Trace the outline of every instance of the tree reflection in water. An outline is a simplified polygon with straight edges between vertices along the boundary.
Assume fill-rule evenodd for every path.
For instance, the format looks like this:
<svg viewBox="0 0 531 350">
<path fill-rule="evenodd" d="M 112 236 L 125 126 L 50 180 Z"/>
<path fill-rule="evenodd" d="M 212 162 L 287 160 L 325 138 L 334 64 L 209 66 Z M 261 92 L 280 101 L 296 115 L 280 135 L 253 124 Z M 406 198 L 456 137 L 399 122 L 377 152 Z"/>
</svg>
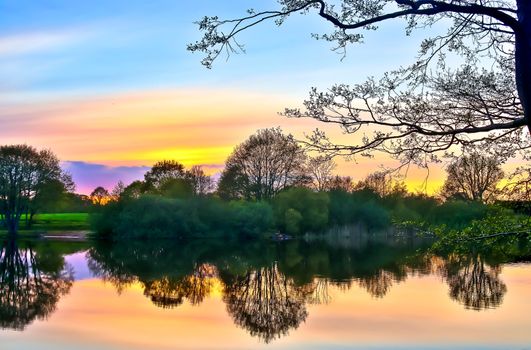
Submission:
<svg viewBox="0 0 531 350">
<path fill-rule="evenodd" d="M 73 279 L 72 269 L 64 268 L 64 262 L 59 266 L 49 263 L 35 252 L 31 244 L 19 247 L 16 240 L 8 240 L 3 242 L 0 252 L 0 327 L 18 330 L 22 330 L 36 319 L 45 319 L 54 312 L 60 297 L 68 293 L 72 285 Z M 50 266 L 55 266 L 55 269 L 50 269 Z"/>
<path fill-rule="evenodd" d="M 488 266 L 482 257 L 478 255 L 472 257 L 468 256 L 459 258 L 451 257 L 447 260 L 446 279 L 449 286 L 449 294 L 451 298 L 464 305 L 467 309 L 480 310 L 498 307 L 502 302 L 507 289 L 506 285 L 500 280 L 499 275 L 501 271 L 501 266 Z"/>
<path fill-rule="evenodd" d="M 451 298 L 471 309 L 479 310 L 500 306 L 507 288 L 499 278 L 500 266 L 476 255 L 457 254 L 437 255 L 430 251 L 430 245 L 407 239 L 387 239 L 381 240 L 361 240 L 351 241 L 345 246 L 300 240 L 279 243 L 267 242 L 218 242 L 214 241 L 168 242 L 123 242 L 112 244 L 96 244 L 89 253 L 89 266 L 93 273 L 114 284 L 119 291 L 134 282 L 142 286 L 145 294 L 157 307 L 174 308 L 185 302 L 195 305 L 202 303 L 213 291 L 216 284 L 221 288 L 222 299 L 235 324 L 247 330 L 250 334 L 268 342 L 287 334 L 305 321 L 308 316 L 307 305 L 328 303 L 332 301 L 332 290 L 336 293 L 346 292 L 355 283 L 376 298 L 384 298 L 394 284 L 405 280 L 410 276 L 439 274 L 449 286 Z"/>
<path fill-rule="evenodd" d="M 144 295 L 148 296 L 155 305 L 165 308 L 172 308 L 181 305 L 186 298 L 192 305 L 199 305 L 210 293 L 213 286 L 213 279 L 216 275 L 216 267 L 208 264 L 202 264 L 195 267 L 192 274 L 179 279 L 165 276 L 159 279 L 142 282 L 144 289 Z"/>
<path fill-rule="evenodd" d="M 223 299 L 227 306 L 228 313 L 232 316 L 236 324 L 248 330 L 251 335 L 260 337 L 267 343 L 276 338 L 287 334 L 290 329 L 296 329 L 299 325 L 308 315 L 305 304 L 303 288 L 295 286 L 293 282 L 278 270 L 278 265 L 275 263 L 270 266 L 251 271 L 242 276 L 236 277 L 234 281 L 226 286 Z"/>
</svg>

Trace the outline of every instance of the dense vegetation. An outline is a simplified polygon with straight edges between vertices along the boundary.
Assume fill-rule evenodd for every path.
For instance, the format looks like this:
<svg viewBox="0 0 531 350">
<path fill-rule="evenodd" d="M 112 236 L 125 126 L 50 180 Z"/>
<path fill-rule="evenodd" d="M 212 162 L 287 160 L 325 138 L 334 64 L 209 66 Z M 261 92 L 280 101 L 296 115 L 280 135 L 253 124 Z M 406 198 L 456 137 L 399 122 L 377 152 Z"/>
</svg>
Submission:
<svg viewBox="0 0 531 350">
<path fill-rule="evenodd" d="M 493 216 L 514 217 L 519 224 L 525 219 L 498 205 L 486 204 L 484 193 L 489 192 L 489 198 L 494 198 L 496 186 L 502 175 L 499 163 L 486 156 L 475 154 L 458 159 L 449 165 L 449 176 L 439 198 L 408 192 L 404 183 L 395 179 L 387 172 L 372 173 L 356 184 L 349 178 L 331 174 L 335 166 L 331 159 L 322 155 L 311 157 L 290 136 L 282 134 L 280 129 L 261 130 L 237 147 L 230 156 L 215 190 L 211 180 L 197 167 L 188 170 L 177 161 L 163 161 L 155 164 L 142 181 L 137 181 L 126 187 L 120 184 L 111 194 L 103 189 L 96 189 L 92 197 L 97 195 L 96 210 L 92 218 L 92 225 L 100 237 L 117 239 L 126 238 L 244 237 L 264 237 L 277 232 L 293 236 L 322 233 L 334 226 L 360 225 L 371 231 L 382 230 L 392 226 L 424 233 L 445 235 L 453 230 L 461 231 L 476 222 Z M 198 189 L 197 183 L 209 184 Z M 506 206 L 515 201 L 505 201 Z"/>
<path fill-rule="evenodd" d="M 147 193 L 135 198 L 124 197 L 98 208 L 92 217 L 93 228 L 103 237 L 122 238 L 165 238 L 204 237 L 262 237 L 278 231 L 292 235 L 301 235 L 307 233 L 321 233 L 333 226 L 360 224 L 370 230 L 382 230 L 392 225 L 420 229 L 431 234 L 468 228 L 473 222 L 479 222 L 493 216 L 510 217 L 519 222 L 524 219 L 511 211 L 498 206 L 460 200 L 450 200 L 442 203 L 431 197 L 404 193 L 392 193 L 386 196 L 381 196 L 369 189 L 356 190 L 349 192 L 342 189 L 318 192 L 302 187 L 291 187 L 283 190 L 269 201 L 253 201 L 239 200 L 225 201 L 213 195 L 182 197 L 176 197 Z"/>
<path fill-rule="evenodd" d="M 60 170 L 57 159 L 50 151 L 39 152 L 28 146 L 4 146 L 3 171 L 9 175 L 9 169 L 27 169 L 33 182 L 4 180 L 0 200 L 0 220 L 12 235 L 25 223 L 26 228 L 49 230 L 73 230 L 88 229 L 87 212 L 91 226 L 99 238 L 114 239 L 138 239 L 221 237 L 253 238 L 274 236 L 279 239 L 295 236 L 321 234 L 334 227 L 356 225 L 373 232 L 390 228 L 401 231 L 414 232 L 458 240 L 472 237 L 475 241 L 494 234 L 530 236 L 528 172 L 509 181 L 509 190 L 502 191 L 498 185 L 503 176 L 500 163 L 491 157 L 475 153 L 456 159 L 448 165 L 448 177 L 438 197 L 409 193 L 405 184 L 384 171 L 375 172 L 355 184 L 351 178 L 333 175 L 334 161 L 325 155 L 310 155 L 294 139 L 277 128 L 260 130 L 235 148 L 217 182 L 207 175 L 199 165 L 188 169 L 176 160 L 164 160 L 157 163 L 145 174 L 143 181 L 135 181 L 127 186 L 120 182 L 110 191 L 98 185 L 89 197 L 73 194 L 74 185 L 69 176 Z M 71 212 L 47 217 L 37 212 L 57 213 Z M 20 188 L 19 193 L 9 189 Z"/>
</svg>

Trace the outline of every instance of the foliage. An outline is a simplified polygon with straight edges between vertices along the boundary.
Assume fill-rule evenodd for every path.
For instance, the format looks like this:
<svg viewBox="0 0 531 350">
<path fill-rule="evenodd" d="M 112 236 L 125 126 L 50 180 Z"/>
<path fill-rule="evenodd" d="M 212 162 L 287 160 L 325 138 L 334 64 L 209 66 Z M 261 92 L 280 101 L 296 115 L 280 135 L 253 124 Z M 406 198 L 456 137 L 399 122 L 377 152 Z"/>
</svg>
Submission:
<svg viewBox="0 0 531 350">
<path fill-rule="evenodd" d="M 92 215 L 92 226 L 100 237 L 113 239 L 136 238 L 142 239 L 200 237 L 260 236 L 268 232 L 274 225 L 272 210 L 268 203 L 239 201 L 233 202 L 225 202 L 212 197 L 171 198 L 154 195 L 143 195 L 137 199 L 131 200 L 126 200 L 110 203 Z"/>
<path fill-rule="evenodd" d="M 62 171 L 57 157 L 50 150 L 43 150 L 39 151 L 30 146 L 24 145 L 0 146 L 0 221 L 4 224 L 11 235 L 16 235 L 22 215 L 27 214 L 33 215 L 41 206 L 45 199 L 56 194 L 56 192 L 62 193 L 67 189 L 73 189 L 73 184 L 70 176 Z"/>
<path fill-rule="evenodd" d="M 293 234 L 299 234 L 307 232 L 318 232 L 327 227 L 329 219 L 328 207 L 329 203 L 329 198 L 327 194 L 323 192 L 315 192 L 307 188 L 299 187 L 294 187 L 281 192 L 274 198 L 272 203 L 278 227 Z"/>
<path fill-rule="evenodd" d="M 454 251 L 467 252 L 473 251 L 485 254 L 516 254 L 513 258 L 522 253 L 524 246 L 527 250 L 527 254 L 531 257 L 531 219 L 527 216 L 519 215 L 515 215 L 509 210 L 500 208 L 496 208 L 487 216 L 482 219 L 472 221 L 467 227 L 459 229 L 449 229 L 444 225 L 437 227 L 435 231 L 439 239 L 434 245 L 434 251 L 446 251 L 450 250 Z"/>
<path fill-rule="evenodd" d="M 371 229 L 378 229 L 386 227 L 390 225 L 390 214 L 388 209 L 381 204 L 383 204 L 376 193 L 370 190 L 358 190 L 351 193 L 341 190 L 334 190 L 329 193 L 330 199 L 330 222 L 336 225 L 345 225 L 355 223 L 360 223 Z"/>
<path fill-rule="evenodd" d="M 154 164 L 150 170 L 145 174 L 144 179 L 147 188 L 156 190 L 160 188 L 166 181 L 173 179 L 183 179 L 185 176 L 185 168 L 182 164 L 177 161 L 173 160 L 164 160 L 158 162 Z"/>
<path fill-rule="evenodd" d="M 235 201 L 230 203 L 230 214 L 231 225 L 236 232 L 241 235 L 256 237 L 262 236 L 270 230 L 274 225 L 273 211 L 270 205 L 265 202 L 255 202 Z"/>
<path fill-rule="evenodd" d="M 108 190 L 101 186 L 98 186 L 91 192 L 90 197 L 92 201 L 93 204 L 97 206 L 101 206 L 106 204 L 111 200 L 111 196 Z"/>
</svg>

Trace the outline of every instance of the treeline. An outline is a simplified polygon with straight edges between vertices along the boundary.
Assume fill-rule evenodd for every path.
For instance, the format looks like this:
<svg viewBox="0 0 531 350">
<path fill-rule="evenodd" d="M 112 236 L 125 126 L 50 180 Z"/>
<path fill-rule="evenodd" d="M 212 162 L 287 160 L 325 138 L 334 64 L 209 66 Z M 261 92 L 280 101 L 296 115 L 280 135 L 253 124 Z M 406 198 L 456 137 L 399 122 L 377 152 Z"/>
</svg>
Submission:
<svg viewBox="0 0 531 350">
<path fill-rule="evenodd" d="M 424 195 L 408 193 L 403 183 L 392 179 L 387 172 L 375 172 L 356 184 L 348 177 L 335 176 L 332 172 L 335 166 L 332 160 L 323 156 L 309 157 L 290 135 L 285 135 L 278 129 L 267 129 L 259 131 L 237 147 L 229 157 L 216 187 L 213 180 L 199 167 L 186 168 L 177 161 L 162 161 L 155 164 L 145 175 L 143 181 L 136 181 L 126 187 L 119 183 L 111 193 L 99 187 L 92 194 L 93 201 L 100 204 L 92 217 L 93 227 L 100 236 L 114 238 L 168 238 L 228 236 L 256 237 L 278 232 L 294 235 L 323 232 L 330 227 L 338 225 L 360 224 L 372 230 L 383 229 L 392 225 L 443 225 L 449 228 L 461 229 L 475 220 L 483 219 L 493 209 L 479 200 L 470 200 L 454 193 L 445 201 Z"/>
<path fill-rule="evenodd" d="M 453 200 L 441 203 L 430 197 L 399 192 L 382 197 L 371 189 L 361 189 L 350 192 L 340 189 L 319 192 L 303 187 L 291 187 L 283 190 L 270 200 L 254 201 L 236 200 L 226 201 L 213 194 L 203 196 L 191 195 L 185 197 L 161 194 L 146 193 L 136 197 L 123 196 L 100 207 L 92 216 L 93 227 L 101 236 L 116 238 L 169 238 L 231 236 L 246 237 L 262 237 L 277 231 L 293 235 L 299 235 L 310 232 L 320 233 L 335 225 L 361 224 L 370 230 L 383 229 L 393 224 L 422 223 L 437 225 L 443 224 L 448 227 L 463 228 L 472 221 L 484 218 L 491 209 L 487 206 L 478 202 L 468 202 Z"/>
<path fill-rule="evenodd" d="M 427 227 L 437 225 L 458 229 L 487 215 L 491 204 L 502 199 L 505 207 L 529 215 L 531 191 L 529 169 L 521 168 L 507 179 L 501 168 L 501 161 L 493 157 L 476 153 L 463 156 L 450 163 L 447 168 L 447 178 L 437 198 L 408 193 L 404 183 L 393 178 L 390 172 L 381 171 L 373 173 L 357 183 L 347 176 L 334 175 L 335 163 L 328 155 L 308 153 L 291 135 L 286 135 L 278 127 L 258 131 L 236 147 L 226 161 L 224 169 L 216 181 L 205 173 L 199 165 L 187 169 L 178 161 L 166 160 L 156 163 L 145 175 L 143 181 L 136 181 L 126 186 L 121 182 L 111 191 L 99 186 L 88 196 L 77 195 L 71 177 L 61 169 L 58 158 L 49 150 L 39 151 L 28 145 L 0 146 L 0 223 L 12 234 L 16 234 L 22 221 L 30 227 L 36 212 L 92 212 L 91 223 L 99 235 L 109 237 L 167 237 L 240 235 L 255 236 L 278 231 L 294 235 L 310 232 L 320 232 L 334 225 L 362 224 L 371 229 L 379 229 L 395 224 Z M 507 185 L 500 189 L 499 182 L 505 177 Z"/>
</svg>

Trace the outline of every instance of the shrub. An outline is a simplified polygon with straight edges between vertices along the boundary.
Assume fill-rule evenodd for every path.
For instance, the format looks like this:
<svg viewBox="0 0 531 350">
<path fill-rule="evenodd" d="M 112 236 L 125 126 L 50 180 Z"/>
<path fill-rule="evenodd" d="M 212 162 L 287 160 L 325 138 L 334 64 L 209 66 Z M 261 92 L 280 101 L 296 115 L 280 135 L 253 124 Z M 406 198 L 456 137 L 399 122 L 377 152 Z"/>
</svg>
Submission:
<svg viewBox="0 0 531 350">
<path fill-rule="evenodd" d="M 273 203 L 276 221 L 279 228 L 287 231 L 287 225 L 286 218 L 294 220 L 297 215 L 293 213 L 286 215 L 289 209 L 294 209 L 300 214 L 302 218 L 299 226 L 298 233 L 304 233 L 310 231 L 319 231 L 323 230 L 328 226 L 329 214 L 328 208 L 329 204 L 329 198 L 327 193 L 321 192 L 315 192 L 307 188 L 293 187 L 280 193 L 274 198 Z M 294 226 L 290 226 L 290 230 L 294 230 Z M 292 221 L 290 225 L 295 223 Z"/>
<path fill-rule="evenodd" d="M 270 230 L 274 225 L 273 211 L 270 205 L 264 202 L 255 202 L 235 201 L 230 203 L 231 213 L 231 218 L 232 220 L 231 225 L 234 230 L 241 235 L 248 236 L 255 236 L 262 235 Z"/>
</svg>

